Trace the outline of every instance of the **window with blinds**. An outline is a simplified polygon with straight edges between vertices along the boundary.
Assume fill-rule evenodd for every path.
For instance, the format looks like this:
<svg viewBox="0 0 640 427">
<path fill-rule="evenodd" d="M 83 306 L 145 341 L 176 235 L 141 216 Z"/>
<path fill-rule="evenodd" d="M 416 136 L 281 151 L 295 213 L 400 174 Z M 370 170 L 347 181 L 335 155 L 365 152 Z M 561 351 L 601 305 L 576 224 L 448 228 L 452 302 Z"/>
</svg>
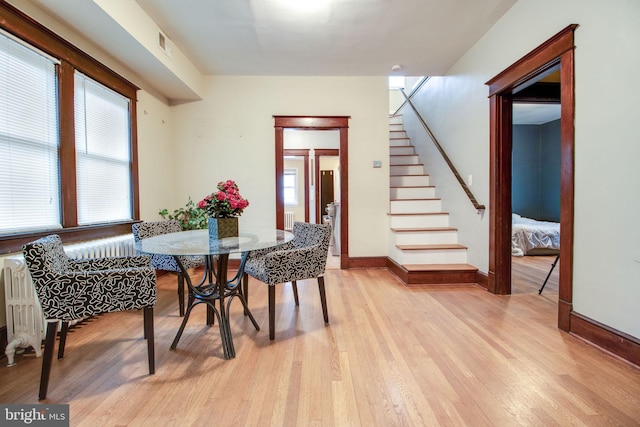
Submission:
<svg viewBox="0 0 640 427">
<path fill-rule="evenodd" d="M 0 163 L 0 235 L 32 230 L 61 228 L 58 144 L 58 120 L 56 63 L 48 57 L 0 33 Z"/>
<path fill-rule="evenodd" d="M 74 81 L 75 136 L 78 224 L 82 225 L 127 220 L 132 219 L 130 161 L 129 99 L 111 90 L 76 71 Z"/>
<path fill-rule="evenodd" d="M 137 171 L 136 86 L 7 2 L 0 1 L 0 127 L 0 254 L 19 252 L 24 242 L 51 233 L 61 234 L 65 243 L 111 236 L 130 232 L 132 223 L 139 218 L 139 189 Z"/>
</svg>

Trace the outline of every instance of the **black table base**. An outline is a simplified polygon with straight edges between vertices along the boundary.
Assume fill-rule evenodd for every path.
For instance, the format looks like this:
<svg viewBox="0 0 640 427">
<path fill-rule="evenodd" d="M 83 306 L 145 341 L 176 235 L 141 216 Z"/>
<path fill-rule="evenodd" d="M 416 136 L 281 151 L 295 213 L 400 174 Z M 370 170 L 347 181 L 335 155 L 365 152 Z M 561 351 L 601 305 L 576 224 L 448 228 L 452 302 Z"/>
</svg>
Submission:
<svg viewBox="0 0 640 427">
<path fill-rule="evenodd" d="M 218 321 L 224 356 L 225 359 L 235 358 L 235 351 L 230 326 L 229 314 L 231 301 L 237 297 L 242 303 L 245 315 L 249 317 L 256 330 L 260 329 L 248 306 L 241 284 L 245 264 L 248 252 L 242 254 L 240 265 L 236 274 L 230 281 L 227 272 L 229 254 L 211 255 L 205 256 L 205 274 L 202 281 L 195 286 L 192 282 L 189 275 L 181 263 L 178 256 L 174 256 L 189 287 L 189 304 L 180 327 L 171 345 L 171 350 L 175 350 L 194 307 L 200 304 L 205 304 L 207 308 L 207 325 L 213 325 L 216 317 Z M 217 300 L 219 308 L 215 306 Z"/>
</svg>

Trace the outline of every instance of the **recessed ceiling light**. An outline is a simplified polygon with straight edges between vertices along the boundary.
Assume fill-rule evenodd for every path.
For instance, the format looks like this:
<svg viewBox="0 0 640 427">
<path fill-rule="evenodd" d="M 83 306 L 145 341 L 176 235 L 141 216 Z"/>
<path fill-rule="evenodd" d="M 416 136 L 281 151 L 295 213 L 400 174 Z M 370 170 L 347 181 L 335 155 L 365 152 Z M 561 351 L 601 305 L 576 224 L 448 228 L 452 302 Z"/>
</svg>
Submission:
<svg viewBox="0 0 640 427">
<path fill-rule="evenodd" d="M 275 3 L 289 10 L 301 13 L 311 13 L 319 11 L 324 9 L 328 7 L 330 0 L 275 0 Z"/>
</svg>

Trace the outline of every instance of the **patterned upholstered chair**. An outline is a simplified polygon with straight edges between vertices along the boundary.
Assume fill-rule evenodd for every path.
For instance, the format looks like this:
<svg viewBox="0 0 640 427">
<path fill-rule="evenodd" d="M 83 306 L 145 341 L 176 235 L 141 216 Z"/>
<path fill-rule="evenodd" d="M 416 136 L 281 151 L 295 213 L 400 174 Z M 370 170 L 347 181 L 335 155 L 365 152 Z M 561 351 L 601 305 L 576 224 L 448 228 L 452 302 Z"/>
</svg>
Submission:
<svg viewBox="0 0 640 427">
<path fill-rule="evenodd" d="M 248 256 L 244 271 L 244 286 L 245 298 L 248 298 L 248 275 L 268 284 L 269 336 L 272 341 L 275 337 L 275 284 L 291 282 L 294 295 L 295 304 L 299 305 L 297 286 L 296 282 L 300 280 L 316 278 L 318 282 L 324 321 L 329 323 L 324 282 L 324 275 L 331 232 L 331 227 L 327 225 L 295 222 L 293 228 L 294 239 L 286 244 L 273 248 L 262 250 L 252 251 Z"/>
<path fill-rule="evenodd" d="M 178 220 L 165 220 L 167 221 L 145 222 L 137 223 L 132 225 L 132 230 L 135 241 L 159 235 L 183 231 Z M 185 289 L 184 278 L 178 265 L 173 256 L 152 254 L 154 255 L 150 255 L 152 266 L 158 270 L 168 271 L 176 274 L 178 281 L 178 288 L 179 316 L 184 316 L 185 310 L 184 293 Z M 204 258 L 193 256 L 181 256 L 180 260 L 185 269 L 201 267 L 204 263 Z"/>
<path fill-rule="evenodd" d="M 153 309 L 156 302 L 156 279 L 155 270 L 151 267 L 149 256 L 100 258 L 81 260 L 72 260 L 65 253 L 59 235 L 49 235 L 23 246 L 23 252 L 47 325 L 45 345 L 40 383 L 39 400 L 46 399 L 58 323 L 62 323 L 58 353 L 58 359 L 63 357 L 69 323 L 105 313 L 142 309 L 144 314 L 144 336 L 147 342 L 149 373 L 155 374 L 154 346 Z"/>
</svg>

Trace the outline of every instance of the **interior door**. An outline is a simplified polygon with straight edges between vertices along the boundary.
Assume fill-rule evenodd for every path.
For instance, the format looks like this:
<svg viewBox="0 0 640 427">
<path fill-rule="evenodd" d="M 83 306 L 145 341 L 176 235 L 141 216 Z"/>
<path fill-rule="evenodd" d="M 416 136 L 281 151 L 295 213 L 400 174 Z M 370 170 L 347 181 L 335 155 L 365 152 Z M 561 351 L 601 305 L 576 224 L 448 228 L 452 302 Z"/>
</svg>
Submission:
<svg viewBox="0 0 640 427">
<path fill-rule="evenodd" d="M 319 214 L 317 218 L 317 223 L 323 223 L 322 219 L 326 214 L 326 208 L 328 204 L 334 202 L 334 176 L 332 170 L 321 170 L 320 175 L 320 195 Z"/>
</svg>

